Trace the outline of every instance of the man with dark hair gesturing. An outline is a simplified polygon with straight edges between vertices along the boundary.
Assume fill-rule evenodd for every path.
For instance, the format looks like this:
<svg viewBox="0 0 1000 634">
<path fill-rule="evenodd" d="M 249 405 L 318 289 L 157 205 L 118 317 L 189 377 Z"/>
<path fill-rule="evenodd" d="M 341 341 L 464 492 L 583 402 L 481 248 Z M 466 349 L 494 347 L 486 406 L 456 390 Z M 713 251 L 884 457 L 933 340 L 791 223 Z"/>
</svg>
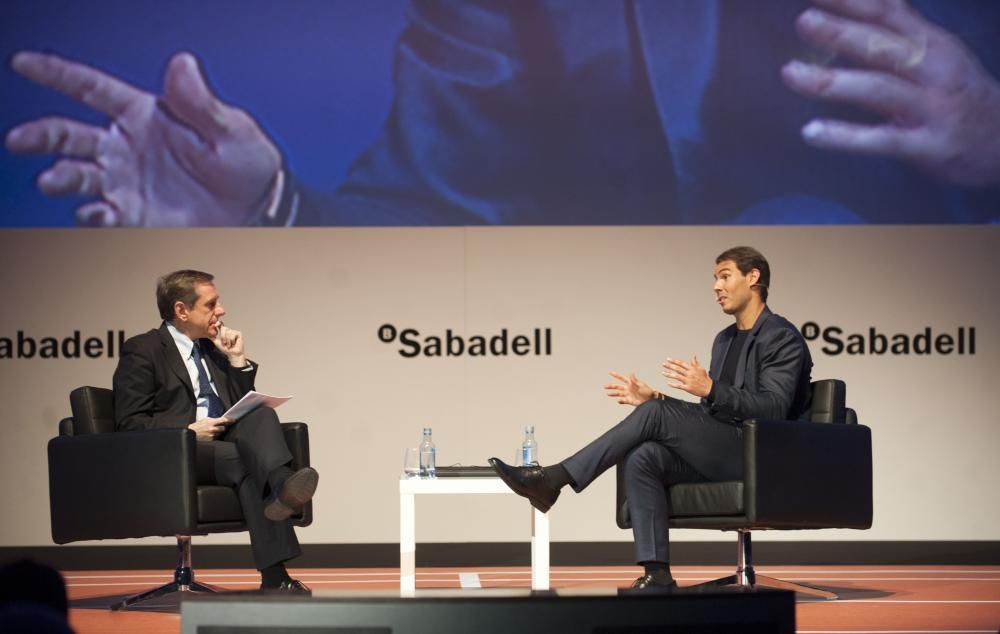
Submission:
<svg viewBox="0 0 1000 634">
<path fill-rule="evenodd" d="M 302 554 L 289 518 L 313 497 L 318 481 L 318 472 L 308 467 L 293 472 L 289 465 L 292 459 L 274 410 L 263 406 L 236 421 L 223 417 L 224 412 L 254 387 L 257 365 L 246 358 L 242 332 L 226 327 L 221 320 L 226 313 L 211 274 L 183 269 L 159 278 L 155 295 L 163 325 L 126 341 L 113 379 L 116 429 L 126 431 L 166 428 L 189 428 L 197 434 L 198 483 L 226 485 L 236 488 L 249 531 L 255 564 L 261 573 L 261 589 L 296 593 L 309 593 L 307 586 L 289 576 L 283 563 Z"/>
<path fill-rule="evenodd" d="M 578 493 L 611 466 L 624 463 L 624 483 L 632 519 L 636 560 L 646 571 L 632 586 L 640 590 L 675 587 L 669 566 L 667 485 L 685 482 L 733 480 L 743 478 L 742 421 L 748 419 L 796 420 L 809 410 L 811 357 L 804 339 L 793 324 L 766 307 L 771 272 L 764 256 L 751 247 L 734 247 L 716 258 L 714 292 L 723 312 L 734 317 L 736 322 L 718 334 L 713 344 L 710 369 L 706 370 L 693 355 L 689 361 L 668 358 L 662 365 L 670 386 L 701 398 L 699 403 L 681 401 L 658 392 L 635 376 L 611 372 L 619 382 L 604 386 L 609 396 L 636 408 L 629 416 L 568 459 L 548 467 L 533 466 L 511 467 L 496 458 L 489 459 L 495 470 L 513 491 L 529 499 L 534 506 L 545 513 L 556 501 L 563 486 L 570 485 Z"/>
</svg>

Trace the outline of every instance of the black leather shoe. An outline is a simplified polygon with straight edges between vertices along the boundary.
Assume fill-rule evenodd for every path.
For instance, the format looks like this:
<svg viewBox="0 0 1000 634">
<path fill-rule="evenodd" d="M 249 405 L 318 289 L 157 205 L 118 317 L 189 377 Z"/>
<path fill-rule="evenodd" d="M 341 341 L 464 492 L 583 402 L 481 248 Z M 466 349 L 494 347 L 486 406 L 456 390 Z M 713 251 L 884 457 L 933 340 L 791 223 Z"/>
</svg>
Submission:
<svg viewBox="0 0 1000 634">
<path fill-rule="evenodd" d="M 318 472 L 310 466 L 297 471 L 288 477 L 282 484 L 280 490 L 265 507 L 264 514 L 266 518 L 272 521 L 282 521 L 301 510 L 304 505 L 310 501 L 314 494 L 318 484 Z"/>
<path fill-rule="evenodd" d="M 489 458 L 489 462 L 501 479 L 516 493 L 528 499 L 535 508 L 544 513 L 548 511 L 558 498 L 560 493 L 559 489 L 551 485 L 545 478 L 543 470 L 540 466 L 522 467 L 513 467 L 506 464 L 497 458 Z"/>
<path fill-rule="evenodd" d="M 632 585 L 629 589 L 630 592 L 644 592 L 657 593 L 655 592 L 667 593 L 674 592 L 678 587 L 676 582 L 670 575 L 661 573 L 645 574 L 634 581 Z"/>
<path fill-rule="evenodd" d="M 295 579 L 288 579 L 281 582 L 279 586 L 270 588 L 261 587 L 261 591 L 294 595 L 312 595 L 311 589 L 299 580 Z"/>
</svg>

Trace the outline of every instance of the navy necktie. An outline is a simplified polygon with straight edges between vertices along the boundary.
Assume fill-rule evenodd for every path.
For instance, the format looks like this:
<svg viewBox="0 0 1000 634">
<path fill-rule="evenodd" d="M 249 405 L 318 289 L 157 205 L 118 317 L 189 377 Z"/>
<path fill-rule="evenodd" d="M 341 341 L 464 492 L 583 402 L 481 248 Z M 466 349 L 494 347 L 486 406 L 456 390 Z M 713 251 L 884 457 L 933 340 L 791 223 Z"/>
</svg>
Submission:
<svg viewBox="0 0 1000 634">
<path fill-rule="evenodd" d="M 225 408 L 219 396 L 213 391 L 208 374 L 202 361 L 199 343 L 195 341 L 192 352 L 192 357 L 195 363 L 198 373 L 198 397 L 207 399 L 208 407 L 208 417 L 213 418 L 219 417 L 224 413 Z"/>
</svg>

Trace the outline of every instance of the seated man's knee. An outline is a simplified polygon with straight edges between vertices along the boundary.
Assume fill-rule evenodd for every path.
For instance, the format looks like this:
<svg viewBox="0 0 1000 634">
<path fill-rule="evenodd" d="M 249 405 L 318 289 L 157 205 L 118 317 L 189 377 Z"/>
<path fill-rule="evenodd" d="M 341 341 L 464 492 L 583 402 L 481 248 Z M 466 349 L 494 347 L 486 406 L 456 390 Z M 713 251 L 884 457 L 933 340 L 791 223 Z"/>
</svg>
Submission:
<svg viewBox="0 0 1000 634">
<path fill-rule="evenodd" d="M 639 445 L 626 455 L 624 467 L 626 477 L 644 474 L 656 474 L 662 470 L 663 453 L 670 450 L 659 443 L 654 441 L 648 441 Z"/>
<path fill-rule="evenodd" d="M 638 413 L 642 413 L 646 415 L 654 413 L 659 413 L 662 408 L 662 402 L 656 399 L 649 399 L 636 407 L 634 412 Z"/>
<path fill-rule="evenodd" d="M 267 407 L 259 407 L 239 420 L 239 424 L 246 426 L 269 425 L 280 425 L 280 422 L 274 409 Z"/>
</svg>

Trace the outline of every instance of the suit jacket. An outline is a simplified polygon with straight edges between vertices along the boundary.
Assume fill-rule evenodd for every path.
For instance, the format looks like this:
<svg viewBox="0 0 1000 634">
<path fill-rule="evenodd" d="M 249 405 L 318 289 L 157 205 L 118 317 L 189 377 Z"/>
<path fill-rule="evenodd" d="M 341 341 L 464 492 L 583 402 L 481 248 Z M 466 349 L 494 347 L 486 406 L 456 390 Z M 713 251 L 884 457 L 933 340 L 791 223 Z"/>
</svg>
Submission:
<svg viewBox="0 0 1000 634">
<path fill-rule="evenodd" d="M 128 339 L 123 345 L 120 359 L 113 378 L 116 430 L 127 431 L 166 428 L 185 428 L 196 420 L 196 394 L 185 364 L 164 322 L 160 327 Z M 248 371 L 234 368 L 229 364 L 227 357 L 209 344 L 203 347 L 208 353 L 203 355 L 222 402 L 228 408 L 254 387 L 257 365 Z"/>
<path fill-rule="evenodd" d="M 749 332 L 738 362 L 734 384 L 728 385 L 717 382 L 724 366 L 730 345 L 738 330 L 735 324 L 721 331 L 713 342 L 710 375 L 714 383 L 714 401 L 702 400 L 714 416 L 733 422 L 749 419 L 782 420 L 796 420 L 802 417 L 810 407 L 812 361 L 806 342 L 796 327 L 784 318 L 772 313 L 766 306 Z"/>
<path fill-rule="evenodd" d="M 999 220 L 1000 188 L 968 189 L 943 184 L 896 159 L 818 150 L 801 141 L 800 128 L 812 118 L 870 121 L 872 115 L 844 105 L 800 97 L 782 84 L 779 69 L 789 60 L 817 57 L 795 34 L 794 19 L 809 4 L 801 0 L 750 2 L 739 0 L 639 0 L 614 2 L 454 0 L 413 0 L 395 52 L 393 105 L 380 138 L 355 163 L 334 197 L 300 188 L 297 224 L 364 225 L 568 224 L 859 223 L 991 222 Z M 991 1 L 914 0 L 913 7 L 963 40 L 993 76 L 1000 76 L 1000 49 L 997 45 L 1000 3 Z M 840 57 L 831 65 L 849 65 Z"/>
</svg>

